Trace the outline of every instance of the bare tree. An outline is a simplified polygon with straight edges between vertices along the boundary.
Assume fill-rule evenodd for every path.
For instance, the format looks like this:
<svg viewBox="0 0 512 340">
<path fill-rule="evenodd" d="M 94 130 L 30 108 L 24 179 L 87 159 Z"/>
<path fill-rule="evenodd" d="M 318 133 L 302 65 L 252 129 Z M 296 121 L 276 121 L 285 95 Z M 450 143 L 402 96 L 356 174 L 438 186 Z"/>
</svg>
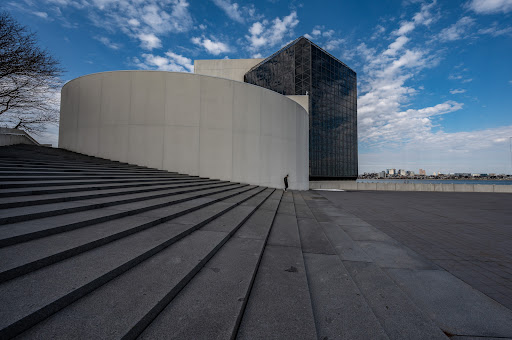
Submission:
<svg viewBox="0 0 512 340">
<path fill-rule="evenodd" d="M 17 22 L 7 12 L 1 12 L 0 17 L 0 125 L 4 127 L 19 128 L 37 134 L 43 132 L 48 124 L 57 124 L 59 119 L 58 97 L 61 84 L 60 76 L 63 72 L 58 61 L 47 51 L 38 47 L 36 35 Z"/>
</svg>

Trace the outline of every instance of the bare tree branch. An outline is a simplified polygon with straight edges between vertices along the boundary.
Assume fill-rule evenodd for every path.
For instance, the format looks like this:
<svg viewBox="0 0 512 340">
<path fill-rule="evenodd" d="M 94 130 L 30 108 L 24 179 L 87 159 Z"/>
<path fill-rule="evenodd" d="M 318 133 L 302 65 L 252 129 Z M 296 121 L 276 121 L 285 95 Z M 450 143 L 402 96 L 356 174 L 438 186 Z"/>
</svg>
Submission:
<svg viewBox="0 0 512 340">
<path fill-rule="evenodd" d="M 62 84 L 59 78 L 63 71 L 59 63 L 49 52 L 38 47 L 36 35 L 18 23 L 7 13 L 3 11 L 0 15 L 0 126 L 20 128 L 37 134 L 46 130 L 46 125 L 58 123 L 59 115 L 59 91 Z"/>
</svg>

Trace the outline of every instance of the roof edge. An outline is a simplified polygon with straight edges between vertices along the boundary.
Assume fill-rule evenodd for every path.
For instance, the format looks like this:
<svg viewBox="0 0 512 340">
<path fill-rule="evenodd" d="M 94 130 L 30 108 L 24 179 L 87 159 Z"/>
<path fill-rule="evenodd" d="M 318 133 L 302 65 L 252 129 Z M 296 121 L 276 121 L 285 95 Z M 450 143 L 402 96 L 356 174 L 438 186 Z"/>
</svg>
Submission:
<svg viewBox="0 0 512 340">
<path fill-rule="evenodd" d="M 308 42 L 328 55 L 349 69 L 357 75 L 357 73 L 353 69 L 333 55 L 310 40 L 304 36 L 300 36 L 277 51 L 257 64 L 247 71 L 247 73 L 252 71 L 260 66 L 275 56 L 297 43 L 299 40 L 304 39 L 308 41 Z"/>
</svg>

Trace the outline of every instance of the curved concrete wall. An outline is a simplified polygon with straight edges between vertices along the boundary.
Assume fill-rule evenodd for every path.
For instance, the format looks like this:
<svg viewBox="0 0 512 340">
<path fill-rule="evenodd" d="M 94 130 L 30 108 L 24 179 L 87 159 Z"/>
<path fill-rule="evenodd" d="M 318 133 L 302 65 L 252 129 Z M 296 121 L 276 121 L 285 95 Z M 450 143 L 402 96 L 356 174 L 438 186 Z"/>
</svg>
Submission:
<svg viewBox="0 0 512 340">
<path fill-rule="evenodd" d="M 117 71 L 88 75 L 70 81 L 62 89 L 59 147 L 93 156 L 198 176 L 273 187 L 282 188 L 285 174 L 290 173 L 290 188 L 304 190 L 309 188 L 308 130 L 309 126 L 307 113 L 300 105 L 280 94 L 255 86 L 230 80 L 194 74 L 154 71 Z"/>
</svg>

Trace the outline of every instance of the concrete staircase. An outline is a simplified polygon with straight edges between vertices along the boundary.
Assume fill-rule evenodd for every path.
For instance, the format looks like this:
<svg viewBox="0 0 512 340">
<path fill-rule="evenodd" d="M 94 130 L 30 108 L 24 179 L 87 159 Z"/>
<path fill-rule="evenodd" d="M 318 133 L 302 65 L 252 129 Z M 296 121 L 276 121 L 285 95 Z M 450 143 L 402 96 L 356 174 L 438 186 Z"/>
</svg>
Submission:
<svg viewBox="0 0 512 340">
<path fill-rule="evenodd" d="M 337 224 L 341 220 L 355 226 L 365 222 L 330 205 L 326 199 L 313 192 L 291 192 L 189 176 L 109 161 L 60 150 L 26 146 L 0 147 L 0 338 L 41 339 L 257 339 L 441 339 L 446 337 L 440 327 L 409 298 L 352 240 Z"/>
</svg>

